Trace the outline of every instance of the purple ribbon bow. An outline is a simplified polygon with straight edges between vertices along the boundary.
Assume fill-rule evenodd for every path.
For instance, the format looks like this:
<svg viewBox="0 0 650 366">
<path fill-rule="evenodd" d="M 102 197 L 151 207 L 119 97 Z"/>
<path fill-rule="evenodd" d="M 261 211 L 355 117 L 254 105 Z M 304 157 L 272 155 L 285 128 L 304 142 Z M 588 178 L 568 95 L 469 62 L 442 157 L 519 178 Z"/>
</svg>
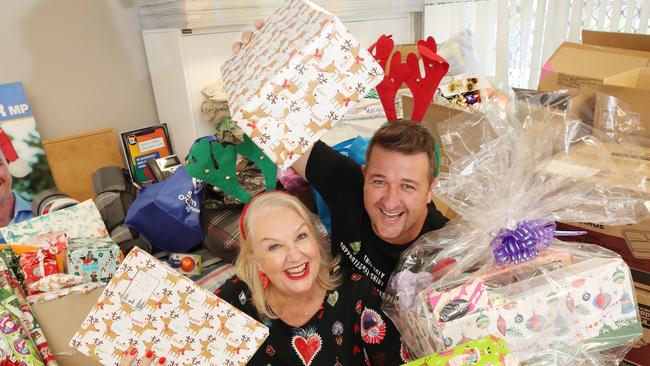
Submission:
<svg viewBox="0 0 650 366">
<path fill-rule="evenodd" d="M 566 231 L 556 231 L 556 226 L 555 221 L 535 220 L 529 221 L 521 221 L 514 230 L 505 228 L 500 230 L 496 237 L 492 240 L 491 245 L 495 258 L 497 264 L 500 265 L 512 263 L 516 264 L 531 260 L 537 256 L 539 251 L 549 247 L 552 239 L 556 236 L 572 236 L 585 234 L 587 232 L 581 231 L 570 232 Z"/>
</svg>

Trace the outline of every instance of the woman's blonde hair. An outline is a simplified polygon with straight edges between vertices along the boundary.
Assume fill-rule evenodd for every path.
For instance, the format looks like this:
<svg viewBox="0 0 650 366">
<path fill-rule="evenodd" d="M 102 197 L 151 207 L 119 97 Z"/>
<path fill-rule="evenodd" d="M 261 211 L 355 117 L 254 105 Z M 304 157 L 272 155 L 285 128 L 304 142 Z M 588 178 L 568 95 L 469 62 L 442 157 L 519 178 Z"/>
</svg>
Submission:
<svg viewBox="0 0 650 366">
<path fill-rule="evenodd" d="M 340 284 L 340 276 L 332 274 L 332 271 L 339 261 L 339 257 L 333 257 L 327 238 L 316 227 L 317 217 L 310 212 L 297 198 L 282 192 L 269 192 L 256 197 L 249 203 L 244 215 L 240 229 L 243 230 L 239 253 L 236 260 L 235 267 L 238 278 L 247 284 L 251 291 L 253 304 L 261 317 L 272 319 L 277 318 L 266 301 L 265 292 L 258 274 L 259 270 L 253 255 L 252 224 L 262 215 L 268 213 L 270 209 L 288 208 L 293 210 L 304 219 L 311 234 L 316 238 L 321 256 L 319 272 L 317 278 L 318 283 L 326 289 L 331 290 L 337 288 Z"/>
</svg>

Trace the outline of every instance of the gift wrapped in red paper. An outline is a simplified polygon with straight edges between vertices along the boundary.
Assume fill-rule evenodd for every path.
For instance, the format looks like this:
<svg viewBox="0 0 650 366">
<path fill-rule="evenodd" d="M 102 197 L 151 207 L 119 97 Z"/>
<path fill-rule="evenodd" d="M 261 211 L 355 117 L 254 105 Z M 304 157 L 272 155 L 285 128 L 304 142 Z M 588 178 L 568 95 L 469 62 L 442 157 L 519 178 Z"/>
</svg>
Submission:
<svg viewBox="0 0 650 366">
<path fill-rule="evenodd" d="M 40 293 L 40 291 L 33 289 L 31 285 L 44 277 L 52 274 L 59 273 L 58 263 L 57 265 L 56 255 L 47 250 L 41 250 L 27 252 L 22 255 L 20 259 L 20 266 L 25 278 L 25 286 L 27 289 L 29 295 Z"/>
</svg>

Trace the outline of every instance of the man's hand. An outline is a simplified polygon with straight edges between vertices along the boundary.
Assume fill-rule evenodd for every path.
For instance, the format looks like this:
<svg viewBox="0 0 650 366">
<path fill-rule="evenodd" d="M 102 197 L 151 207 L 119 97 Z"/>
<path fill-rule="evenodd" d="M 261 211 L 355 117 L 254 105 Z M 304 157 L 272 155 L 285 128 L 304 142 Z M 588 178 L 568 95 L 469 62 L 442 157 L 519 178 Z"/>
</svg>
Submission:
<svg viewBox="0 0 650 366">
<path fill-rule="evenodd" d="M 233 54 L 235 54 L 239 52 L 241 48 L 250 42 L 254 33 L 253 31 L 244 31 L 241 35 L 241 40 L 240 42 L 236 42 L 232 44 L 232 50 Z M 261 19 L 258 19 L 254 21 L 255 30 L 258 30 L 265 25 L 265 21 Z"/>
</svg>

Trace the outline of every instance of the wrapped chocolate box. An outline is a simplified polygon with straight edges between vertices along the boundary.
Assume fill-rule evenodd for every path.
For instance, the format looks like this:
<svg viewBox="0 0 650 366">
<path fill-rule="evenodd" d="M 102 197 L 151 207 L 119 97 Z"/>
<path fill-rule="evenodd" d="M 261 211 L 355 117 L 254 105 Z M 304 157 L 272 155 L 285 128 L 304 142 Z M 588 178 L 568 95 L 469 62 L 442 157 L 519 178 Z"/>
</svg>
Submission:
<svg viewBox="0 0 650 366">
<path fill-rule="evenodd" d="M 78 238 L 78 239 L 68 239 L 68 247 L 65 258 L 65 264 L 67 273 L 83 277 L 85 282 L 94 282 L 101 281 L 107 283 L 116 271 L 120 263 L 120 248 L 111 238 Z"/>
<path fill-rule="evenodd" d="M 250 43 L 225 63 L 222 68 L 225 91 L 233 120 L 279 167 L 286 169 L 336 123 L 354 105 L 383 79 L 383 70 L 368 51 L 354 38 L 336 16 L 306 0 L 286 0 L 267 20 L 265 25 L 256 32 Z"/>
</svg>

